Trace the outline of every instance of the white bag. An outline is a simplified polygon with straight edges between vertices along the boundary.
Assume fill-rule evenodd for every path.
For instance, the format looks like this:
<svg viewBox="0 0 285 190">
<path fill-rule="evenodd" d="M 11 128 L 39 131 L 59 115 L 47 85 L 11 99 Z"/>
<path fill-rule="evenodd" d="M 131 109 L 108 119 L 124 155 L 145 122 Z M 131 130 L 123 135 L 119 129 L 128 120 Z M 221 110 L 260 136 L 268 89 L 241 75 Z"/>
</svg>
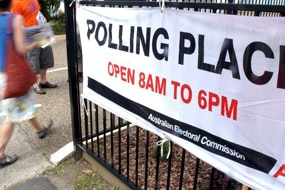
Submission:
<svg viewBox="0 0 285 190">
<path fill-rule="evenodd" d="M 46 19 L 42 13 L 40 12 L 42 11 L 39 11 L 36 17 L 36 18 L 38 25 L 40 25 L 46 23 Z"/>
</svg>

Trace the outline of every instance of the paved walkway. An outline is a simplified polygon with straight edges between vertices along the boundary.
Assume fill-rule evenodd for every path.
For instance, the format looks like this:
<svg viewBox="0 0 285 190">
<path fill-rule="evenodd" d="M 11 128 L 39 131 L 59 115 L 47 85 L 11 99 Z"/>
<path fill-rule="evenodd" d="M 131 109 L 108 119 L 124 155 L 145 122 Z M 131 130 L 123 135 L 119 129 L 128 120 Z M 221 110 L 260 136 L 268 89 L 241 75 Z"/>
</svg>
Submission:
<svg viewBox="0 0 285 190">
<path fill-rule="evenodd" d="M 37 177 L 45 171 L 45 170 L 54 166 L 50 161 L 50 157 L 62 147 L 72 140 L 69 99 L 69 93 L 67 79 L 66 47 L 65 36 L 57 36 L 57 42 L 53 47 L 55 62 L 55 67 L 49 70 L 48 76 L 51 82 L 55 82 L 58 84 L 58 88 L 54 89 L 48 89 L 46 95 L 35 95 L 35 101 L 41 107 L 38 111 L 38 118 L 42 121 L 51 118 L 54 120 L 54 126 L 49 136 L 42 140 L 38 139 L 32 127 L 27 123 L 22 123 L 16 127 L 11 140 L 7 148 L 7 154 L 16 154 L 19 156 L 19 160 L 15 163 L 0 170 L 0 190 L 4 189 L 19 190 L 52 190 L 57 188 L 46 178 L 42 177 Z M 4 118 L 1 118 L 1 123 Z"/>
<path fill-rule="evenodd" d="M 16 127 L 14 133 L 7 149 L 7 154 L 13 154 L 15 153 L 20 156 L 19 160 L 15 163 L 0 170 L 1 175 L 0 180 L 0 185 L 1 183 L 0 189 L 4 189 L 16 184 L 32 178 L 39 174 L 43 173 L 47 168 L 53 166 L 41 153 L 33 144 L 25 134 L 23 130 L 19 127 Z M 31 190 L 34 188 L 26 188 Z"/>
</svg>

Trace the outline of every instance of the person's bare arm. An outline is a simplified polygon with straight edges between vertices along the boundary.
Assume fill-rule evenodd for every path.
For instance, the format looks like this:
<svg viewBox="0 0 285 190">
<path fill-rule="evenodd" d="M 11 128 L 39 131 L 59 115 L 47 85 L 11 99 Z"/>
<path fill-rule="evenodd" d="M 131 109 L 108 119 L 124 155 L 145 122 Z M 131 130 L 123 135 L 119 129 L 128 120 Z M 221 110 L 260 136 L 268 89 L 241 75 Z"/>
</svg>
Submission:
<svg viewBox="0 0 285 190">
<path fill-rule="evenodd" d="M 12 24 L 14 32 L 13 39 L 14 37 L 14 42 L 16 51 L 20 54 L 23 55 L 36 48 L 39 48 L 39 46 L 38 42 L 32 42 L 34 43 L 27 44 L 25 35 L 24 31 L 23 22 L 23 17 L 19 15 L 17 15 L 14 19 Z"/>
</svg>

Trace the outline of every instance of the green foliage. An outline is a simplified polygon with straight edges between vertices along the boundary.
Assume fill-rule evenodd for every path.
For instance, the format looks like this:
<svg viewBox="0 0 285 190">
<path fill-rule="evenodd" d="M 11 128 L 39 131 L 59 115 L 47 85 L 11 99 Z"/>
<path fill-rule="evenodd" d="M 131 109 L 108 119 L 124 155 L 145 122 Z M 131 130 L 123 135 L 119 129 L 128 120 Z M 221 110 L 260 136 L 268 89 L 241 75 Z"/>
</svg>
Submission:
<svg viewBox="0 0 285 190">
<path fill-rule="evenodd" d="M 48 22 L 49 21 L 55 19 L 57 19 L 59 16 L 59 14 L 57 10 L 59 6 L 60 2 L 60 0 L 39 0 L 40 5 L 41 7 L 41 11 L 46 18 Z"/>
<path fill-rule="evenodd" d="M 52 22 L 55 35 L 64 34 L 65 32 L 65 17 L 64 15 L 59 13 L 58 11 L 59 3 L 60 5 L 60 0 L 39 0 L 40 5 L 42 14 L 44 15 L 48 22 Z"/>
<path fill-rule="evenodd" d="M 152 150 L 152 156 L 156 157 L 158 153 L 161 160 L 167 160 L 167 155 L 169 151 L 170 141 L 167 141 L 163 143 L 163 154 L 161 157 L 161 146 L 154 146 Z M 172 149 L 175 147 L 173 146 L 170 148 Z"/>
<path fill-rule="evenodd" d="M 45 173 L 48 173 L 52 175 L 62 175 L 65 171 L 64 166 L 62 165 L 58 165 L 56 166 L 51 169 L 46 171 Z"/>
<path fill-rule="evenodd" d="M 65 23 L 64 18 L 63 16 L 61 20 L 60 18 L 54 21 L 53 24 L 53 28 L 55 35 L 58 35 L 65 34 Z"/>
<path fill-rule="evenodd" d="M 99 175 L 92 170 L 88 170 L 82 170 L 82 172 L 78 175 L 76 183 L 73 188 L 73 190 L 93 190 L 119 190 L 119 187 L 113 187 L 109 186 L 104 183 Z"/>
<path fill-rule="evenodd" d="M 99 175 L 96 174 L 90 170 L 81 171 L 83 172 L 78 175 L 77 181 L 74 187 L 74 190 L 85 190 L 96 189 L 100 189 L 104 188 L 100 185 L 101 180 Z"/>
</svg>

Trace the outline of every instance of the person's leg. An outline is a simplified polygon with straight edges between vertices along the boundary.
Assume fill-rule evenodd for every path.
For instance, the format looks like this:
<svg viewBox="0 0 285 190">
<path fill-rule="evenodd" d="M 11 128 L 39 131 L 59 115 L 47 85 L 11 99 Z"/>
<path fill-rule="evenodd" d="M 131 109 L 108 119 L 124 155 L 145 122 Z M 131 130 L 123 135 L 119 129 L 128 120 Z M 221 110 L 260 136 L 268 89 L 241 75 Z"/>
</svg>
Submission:
<svg viewBox="0 0 285 190">
<path fill-rule="evenodd" d="M 36 131 L 37 134 L 40 139 L 44 138 L 46 135 L 48 130 L 52 127 L 53 123 L 53 121 L 52 120 L 48 120 L 46 124 L 42 125 L 39 123 L 36 117 L 32 118 L 29 121 Z"/>
<path fill-rule="evenodd" d="M 37 49 L 35 49 L 29 52 L 28 52 L 27 56 L 27 60 L 29 64 L 32 68 L 35 73 L 35 74 L 39 74 L 40 72 L 40 55 L 41 49 L 39 48 Z"/>
<path fill-rule="evenodd" d="M 83 72 L 82 57 L 82 51 L 81 42 L 80 35 L 78 32 L 77 37 L 77 60 L 78 64 L 77 67 L 78 77 L 78 81 L 81 82 L 83 81 Z"/>
<path fill-rule="evenodd" d="M 5 150 L 8 143 L 9 142 L 12 135 L 14 129 L 14 125 L 13 123 L 4 121 L 2 124 L 2 125 L 0 129 L 0 158 L 3 158 L 5 155 Z"/>
<path fill-rule="evenodd" d="M 41 49 L 40 58 L 40 74 L 39 87 L 44 88 L 55 88 L 58 86 L 55 84 L 51 84 L 53 83 L 48 82 L 47 77 L 47 69 L 50 68 L 54 67 L 54 58 L 52 48 L 53 47 L 49 46 Z"/>
<path fill-rule="evenodd" d="M 5 154 L 5 150 L 10 140 L 14 130 L 14 123 L 9 122 L 5 121 L 4 121 L 0 129 L 0 169 L 17 161 L 18 157 L 17 155 L 11 155 L 9 156 Z"/>
<path fill-rule="evenodd" d="M 41 48 L 39 48 L 31 51 L 27 54 L 27 58 L 28 62 L 33 69 L 33 70 L 37 75 L 40 74 L 40 58 Z M 37 82 L 33 85 L 33 89 L 35 93 L 40 94 L 46 94 L 46 92 L 39 87 Z M 38 76 L 37 77 L 38 79 Z"/>
<path fill-rule="evenodd" d="M 78 62 L 78 69 L 77 67 L 78 71 L 78 80 L 79 82 L 83 82 L 83 75 L 82 66 L 82 62 Z"/>
<path fill-rule="evenodd" d="M 36 117 L 33 118 L 29 120 L 29 121 L 36 131 L 37 132 L 39 132 L 43 130 L 44 129 L 43 126 L 41 126 Z"/>
<path fill-rule="evenodd" d="M 47 81 L 47 69 L 40 69 L 40 82 L 41 84 L 45 84 Z"/>
</svg>

